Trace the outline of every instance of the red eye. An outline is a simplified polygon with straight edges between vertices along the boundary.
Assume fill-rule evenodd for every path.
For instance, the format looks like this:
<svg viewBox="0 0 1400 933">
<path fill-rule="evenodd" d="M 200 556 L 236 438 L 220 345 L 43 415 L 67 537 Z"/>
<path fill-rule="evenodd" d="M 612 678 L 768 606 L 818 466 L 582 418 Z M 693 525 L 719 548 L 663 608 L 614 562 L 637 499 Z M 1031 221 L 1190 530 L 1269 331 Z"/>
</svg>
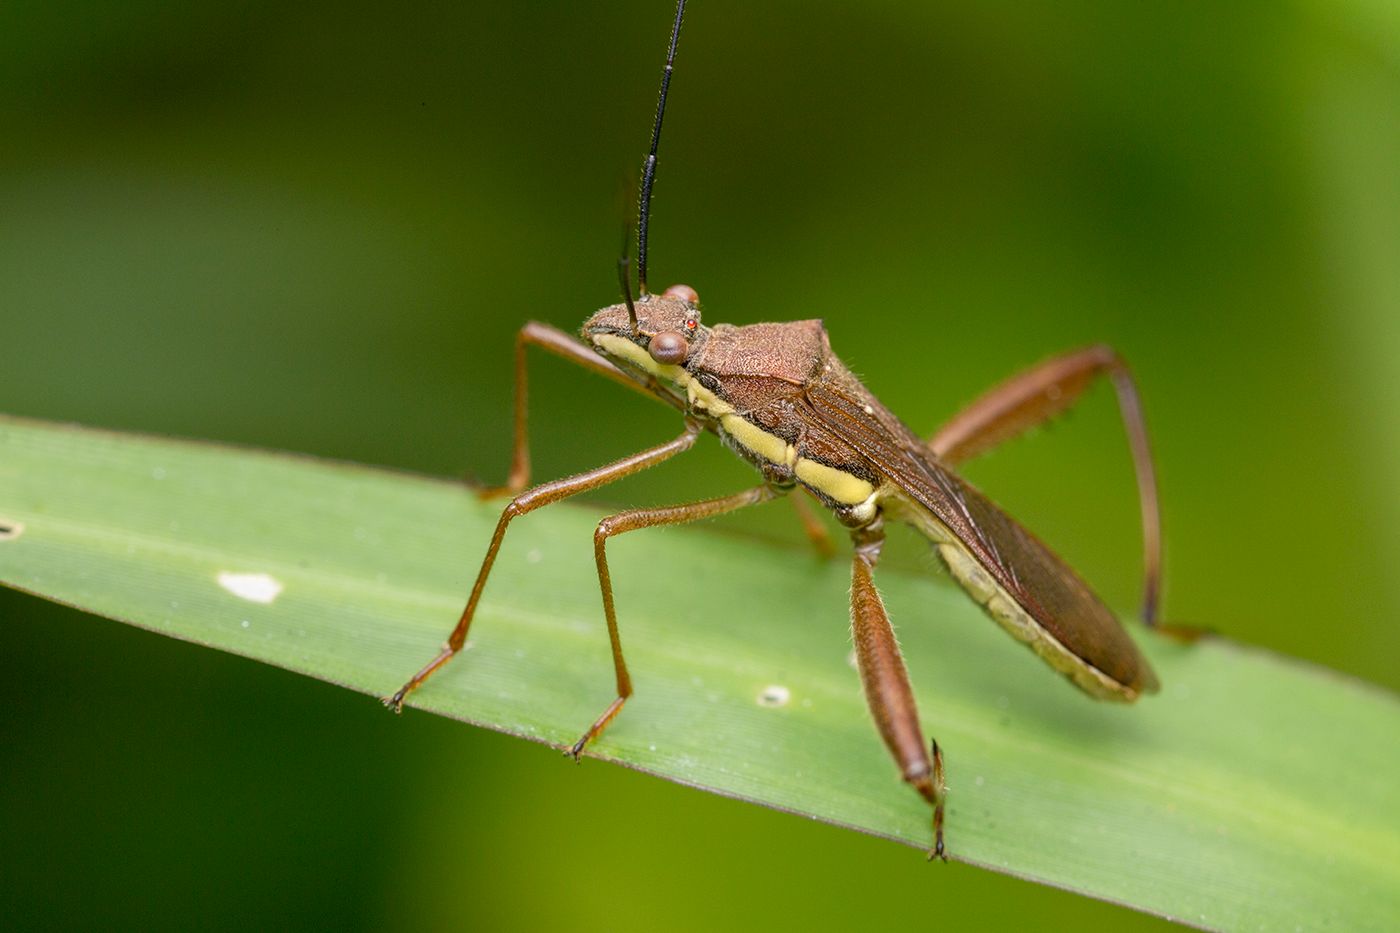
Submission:
<svg viewBox="0 0 1400 933">
<path fill-rule="evenodd" d="M 698 305 L 699 300 L 697 292 L 688 285 L 680 284 L 676 284 L 671 286 L 664 291 L 663 297 L 680 299 L 692 305 Z"/>
<path fill-rule="evenodd" d="M 694 318 L 686 320 L 684 326 L 687 333 L 690 334 L 695 332 L 698 326 L 698 322 Z"/>
</svg>

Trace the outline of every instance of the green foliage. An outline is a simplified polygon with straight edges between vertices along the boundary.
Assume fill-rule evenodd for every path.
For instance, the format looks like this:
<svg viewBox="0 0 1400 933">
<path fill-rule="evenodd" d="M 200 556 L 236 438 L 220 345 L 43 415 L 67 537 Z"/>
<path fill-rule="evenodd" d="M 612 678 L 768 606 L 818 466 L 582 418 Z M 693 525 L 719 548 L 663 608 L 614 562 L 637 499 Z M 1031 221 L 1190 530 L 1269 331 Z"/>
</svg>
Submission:
<svg viewBox="0 0 1400 933">
<path fill-rule="evenodd" d="M 1186 646 L 1141 636 L 1165 689 L 1131 708 L 1091 702 L 1002 635 L 955 589 L 932 577 L 887 571 L 879 580 L 905 647 L 927 729 L 945 747 L 951 792 L 947 839 L 953 857 L 1207 927 L 1291 928 L 1301 917 L 1339 929 L 1381 928 L 1400 911 L 1400 808 L 1392 781 L 1400 766 L 1400 704 L 1382 691 L 1217 640 Z M 11 420 L 0 421 L 0 524 L 12 529 L 0 543 L 0 577 L 8 585 L 175 637 L 219 648 L 376 695 L 389 693 L 434 652 L 461 606 L 469 566 L 484 547 L 497 510 L 451 484 L 354 466 Z M 666 529 L 623 537 L 610 548 L 623 634 L 638 693 L 593 750 L 593 755 L 694 786 L 921 846 L 929 844 L 928 808 L 900 784 L 867 718 L 843 629 L 848 568 L 781 547 L 694 529 Z M 588 541 L 595 513 L 560 505 L 515 524 L 482 604 L 469 650 L 413 698 L 421 708 L 553 745 L 568 744 L 612 698 L 611 674 Z"/>
</svg>

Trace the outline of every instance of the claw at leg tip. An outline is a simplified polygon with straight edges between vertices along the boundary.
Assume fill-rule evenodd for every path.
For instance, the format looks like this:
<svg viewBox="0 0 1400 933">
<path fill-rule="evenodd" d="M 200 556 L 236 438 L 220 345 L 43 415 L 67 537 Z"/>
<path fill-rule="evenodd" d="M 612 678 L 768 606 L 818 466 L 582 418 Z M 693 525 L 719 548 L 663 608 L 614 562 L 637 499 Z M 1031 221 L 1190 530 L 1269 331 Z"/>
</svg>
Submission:
<svg viewBox="0 0 1400 933">
<path fill-rule="evenodd" d="M 936 836 L 935 847 L 928 853 L 927 860 L 931 862 L 936 859 L 946 863 L 948 860 L 945 850 L 942 834 L 940 833 Z"/>
</svg>

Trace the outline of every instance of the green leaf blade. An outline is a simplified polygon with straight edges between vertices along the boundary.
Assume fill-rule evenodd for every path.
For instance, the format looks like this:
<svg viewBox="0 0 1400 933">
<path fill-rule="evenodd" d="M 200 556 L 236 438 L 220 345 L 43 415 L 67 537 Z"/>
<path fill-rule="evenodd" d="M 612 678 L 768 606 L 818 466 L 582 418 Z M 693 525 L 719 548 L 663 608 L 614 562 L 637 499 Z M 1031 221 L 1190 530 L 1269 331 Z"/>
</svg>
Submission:
<svg viewBox="0 0 1400 933">
<path fill-rule="evenodd" d="M 1207 927 L 1381 929 L 1400 915 L 1399 705 L 1393 696 L 1321 671 L 1214 640 L 1188 646 L 1140 635 L 1165 687 L 1130 708 L 1089 701 L 1009 640 L 946 580 L 888 572 L 878 578 L 909 661 L 926 729 L 946 750 L 950 789 L 948 843 L 954 857 Z M 6 584 L 173 636 L 254 658 L 375 695 L 388 694 L 435 652 L 455 619 L 499 511 L 452 484 L 341 464 L 5 419 L 0 422 L 0 520 L 23 528 L 0 546 L 0 579 Z M 928 807 L 901 785 L 872 728 L 848 656 L 845 565 L 702 529 L 665 529 L 624 536 L 609 545 L 623 638 L 638 693 L 593 750 L 594 755 L 704 788 L 926 847 L 930 835 Z M 612 673 L 589 544 L 596 512 L 560 505 L 514 523 L 472 630 L 470 648 L 413 698 L 417 707 L 556 745 L 568 745 L 612 698 Z"/>
</svg>

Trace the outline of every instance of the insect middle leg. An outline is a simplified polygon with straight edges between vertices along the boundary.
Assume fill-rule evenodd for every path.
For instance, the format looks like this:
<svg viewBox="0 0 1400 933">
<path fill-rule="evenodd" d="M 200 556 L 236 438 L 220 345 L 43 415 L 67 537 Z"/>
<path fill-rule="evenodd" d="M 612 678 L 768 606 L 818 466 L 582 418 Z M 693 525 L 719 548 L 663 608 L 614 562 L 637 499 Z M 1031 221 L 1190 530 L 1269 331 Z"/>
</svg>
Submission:
<svg viewBox="0 0 1400 933">
<path fill-rule="evenodd" d="M 889 617 L 873 580 L 872 571 L 878 561 L 884 538 L 883 532 L 877 529 L 864 529 L 855 533 L 856 546 L 852 572 L 851 605 L 852 630 L 859 670 L 869 707 L 881 736 L 901 770 L 902 777 L 933 807 L 934 846 L 928 857 L 945 858 L 943 836 L 944 808 L 946 793 L 941 752 L 936 741 L 926 748 L 908 675 Z"/>
<path fill-rule="evenodd" d="M 1156 623 L 1161 567 L 1161 529 L 1155 469 L 1138 391 L 1130 372 L 1121 357 L 1107 345 L 1096 345 L 1048 360 L 1005 381 L 974 401 L 936 432 L 927 445 L 934 454 L 951 465 L 966 461 L 1068 410 L 1097 378 L 1107 375 L 1114 386 L 1133 458 L 1139 495 L 1144 548 L 1144 591 L 1142 615 L 1148 626 Z"/>
<path fill-rule="evenodd" d="M 577 760 L 587 745 L 601 733 L 617 714 L 633 691 L 620 640 L 609 568 L 606 556 L 606 543 L 609 538 L 632 530 L 662 525 L 682 524 L 727 513 L 772 499 L 781 493 L 772 487 L 765 485 L 733 495 L 674 506 L 629 510 L 604 518 L 596 528 L 594 536 L 595 557 L 615 670 L 617 697 L 568 751 Z"/>
<path fill-rule="evenodd" d="M 699 423 L 687 420 L 685 431 L 674 440 L 581 474 L 539 485 L 513 498 L 502 512 L 469 598 L 456 626 L 438 655 L 426 665 L 394 694 L 383 699 L 384 704 L 399 713 L 407 696 L 460 651 L 465 643 L 469 627 L 486 582 L 511 520 L 536 509 L 628 476 L 662 462 L 694 445 L 701 429 Z"/>
<path fill-rule="evenodd" d="M 814 511 L 802 496 L 811 494 L 802 488 L 799 495 L 789 497 L 797 516 L 809 541 L 820 559 L 829 559 L 835 556 L 836 551 L 830 535 Z"/>
<path fill-rule="evenodd" d="M 515 387 L 512 461 L 506 484 L 502 486 L 484 488 L 477 493 L 482 499 L 521 493 L 529 483 L 530 467 L 528 432 L 528 415 L 527 348 L 536 346 L 650 397 L 670 398 L 669 394 L 655 393 L 648 386 L 629 377 L 608 360 L 567 333 L 545 324 L 532 321 L 527 323 L 518 331 L 515 346 Z"/>
</svg>

